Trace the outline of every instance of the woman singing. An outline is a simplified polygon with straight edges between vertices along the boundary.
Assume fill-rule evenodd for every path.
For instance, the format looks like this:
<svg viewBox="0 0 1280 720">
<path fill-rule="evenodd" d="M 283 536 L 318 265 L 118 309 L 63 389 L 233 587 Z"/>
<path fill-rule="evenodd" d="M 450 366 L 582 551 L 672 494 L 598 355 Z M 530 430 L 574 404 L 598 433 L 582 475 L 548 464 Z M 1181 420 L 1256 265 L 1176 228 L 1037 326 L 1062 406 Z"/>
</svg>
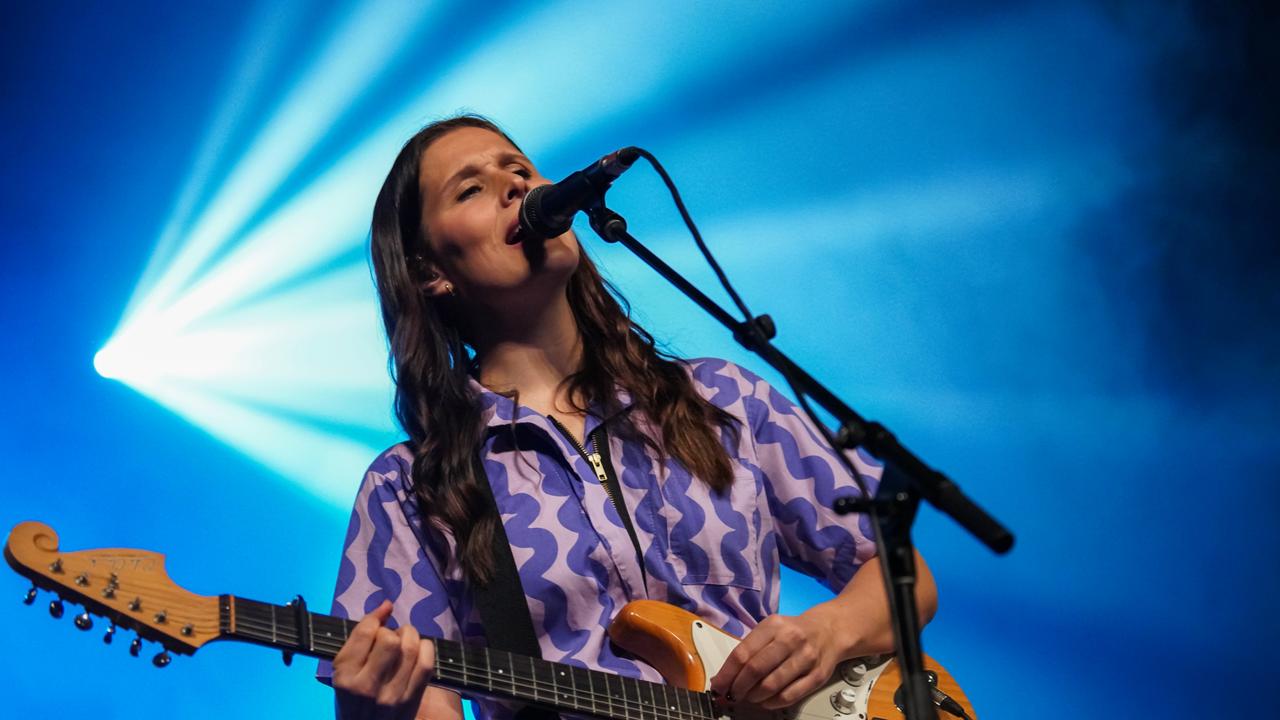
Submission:
<svg viewBox="0 0 1280 720">
<path fill-rule="evenodd" d="M 719 359 L 682 360 L 666 356 L 631 318 L 570 232 L 543 242 L 522 237 L 516 217 L 528 189 L 548 182 L 500 128 L 480 117 L 464 116 L 432 124 L 415 135 L 399 153 L 375 203 L 371 254 L 394 370 L 397 417 L 408 439 L 375 459 L 358 492 L 342 559 L 332 612 L 361 621 L 331 664 L 322 662 L 318 675 L 333 685 L 340 717 L 460 719 L 460 696 L 430 684 L 435 657 L 430 637 L 485 643 L 472 590 L 493 576 L 495 532 L 501 526 L 512 552 L 543 658 L 661 682 L 654 668 L 612 647 L 605 628 L 625 603 L 644 597 L 677 605 L 744 639 L 711 683 L 723 698 L 775 708 L 793 704 L 824 682 L 843 658 L 891 651 L 893 642 L 880 567 L 868 525 L 833 515 L 831 500 L 858 492 L 855 483 L 797 407 L 750 372 Z M 818 579 L 838 594 L 797 616 L 777 615 L 780 562 Z M 920 564 L 919 603 L 926 622 L 936 609 L 936 589 L 924 563 Z M 510 718 L 513 707 L 482 698 L 477 709 L 485 718 Z M 860 455 L 854 464 L 874 488 L 880 469 Z"/>
</svg>

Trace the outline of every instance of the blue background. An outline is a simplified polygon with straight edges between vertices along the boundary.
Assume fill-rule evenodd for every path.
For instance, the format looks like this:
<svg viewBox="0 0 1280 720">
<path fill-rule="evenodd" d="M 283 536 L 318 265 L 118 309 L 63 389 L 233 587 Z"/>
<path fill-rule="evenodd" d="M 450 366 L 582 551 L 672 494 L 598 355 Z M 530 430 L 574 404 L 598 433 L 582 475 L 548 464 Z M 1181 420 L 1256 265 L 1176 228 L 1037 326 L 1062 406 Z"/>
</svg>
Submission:
<svg viewBox="0 0 1280 720">
<path fill-rule="evenodd" d="M 554 178 L 624 144 L 643 145 L 667 164 L 708 240 L 752 308 L 776 318 L 781 347 L 866 415 L 881 420 L 1019 534 L 1014 552 L 996 558 L 935 511 L 923 510 L 916 537 L 941 586 L 941 612 L 925 634 L 926 650 L 951 669 L 985 717 L 1232 717 L 1267 699 L 1264 663 L 1277 643 L 1278 367 L 1276 12 L 1247 4 L 1106 2 L 590 3 L 260 3 L 234 1 L 197 8 L 171 2 L 21 4 L 9 9 L 0 42 L 3 64 L 0 345 L 0 522 L 40 519 L 60 531 L 64 548 L 142 547 L 167 553 L 169 574 L 188 590 L 284 602 L 298 592 L 327 607 L 351 498 L 367 460 L 394 440 L 384 359 L 363 253 L 372 198 L 398 146 L 424 122 L 465 108 L 493 115 Z M 6 572 L 0 713 L 13 717 L 292 717 L 330 714 L 331 692 L 311 679 L 311 660 L 285 669 L 277 656 L 247 645 L 214 645 L 161 671 L 70 627 L 18 602 L 27 583 Z M 578 233 L 655 333 L 678 354 L 727 356 L 759 369 L 713 323 L 620 249 L 601 246 L 583 225 Z M 644 167 L 631 171 L 609 196 L 641 239 L 707 289 L 712 284 L 657 179 Z M 148 335 L 124 384 L 95 373 L 94 354 L 147 310 L 180 308 L 183 299 L 204 298 L 179 331 Z M 808 580 L 787 576 L 785 610 L 796 613 L 823 596 Z"/>
</svg>

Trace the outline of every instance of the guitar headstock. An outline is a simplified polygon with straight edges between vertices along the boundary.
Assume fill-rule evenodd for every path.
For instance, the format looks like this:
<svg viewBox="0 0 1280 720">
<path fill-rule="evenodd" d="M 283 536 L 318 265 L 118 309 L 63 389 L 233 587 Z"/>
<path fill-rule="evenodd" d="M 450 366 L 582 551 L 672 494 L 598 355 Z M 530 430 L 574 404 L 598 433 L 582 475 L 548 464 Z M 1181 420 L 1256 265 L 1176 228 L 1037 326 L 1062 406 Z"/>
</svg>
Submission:
<svg viewBox="0 0 1280 720">
<path fill-rule="evenodd" d="M 35 586 L 55 592 L 60 598 L 50 603 L 50 611 L 56 618 L 62 614 L 62 601 L 84 605 L 86 612 L 75 617 L 75 625 L 82 630 L 92 629 L 91 614 L 105 617 L 111 624 L 104 639 L 108 643 L 116 627 L 137 632 L 140 637 L 159 642 L 168 650 L 189 655 L 205 644 L 224 635 L 220 625 L 219 598 L 193 594 L 176 585 L 169 577 L 164 567 L 164 556 L 154 552 L 131 549 L 100 549 L 69 552 L 60 550 L 58 537 L 53 529 L 42 523 L 30 521 L 17 525 L 11 532 L 4 548 L 5 558 L 16 571 L 31 580 Z M 160 666 L 168 663 L 168 655 L 161 653 L 153 661 Z M 35 600 L 34 587 L 27 597 L 28 605 Z M 135 642 L 130 651 L 137 655 L 139 645 Z"/>
</svg>

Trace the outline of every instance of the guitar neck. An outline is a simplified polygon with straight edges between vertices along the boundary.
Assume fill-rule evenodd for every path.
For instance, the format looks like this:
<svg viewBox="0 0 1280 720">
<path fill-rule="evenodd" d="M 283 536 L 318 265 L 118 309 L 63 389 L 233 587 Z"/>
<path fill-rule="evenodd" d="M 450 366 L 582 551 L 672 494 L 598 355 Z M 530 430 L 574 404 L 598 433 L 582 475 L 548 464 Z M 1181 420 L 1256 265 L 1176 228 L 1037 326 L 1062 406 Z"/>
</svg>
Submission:
<svg viewBox="0 0 1280 720">
<path fill-rule="evenodd" d="M 474 694 L 507 698 L 555 711 L 619 720 L 714 720 L 717 716 L 708 694 L 487 648 L 435 638 L 436 654 L 435 684 Z M 224 594 L 219 599 L 220 626 L 223 636 L 331 661 L 356 625 L 354 621 Z"/>
</svg>

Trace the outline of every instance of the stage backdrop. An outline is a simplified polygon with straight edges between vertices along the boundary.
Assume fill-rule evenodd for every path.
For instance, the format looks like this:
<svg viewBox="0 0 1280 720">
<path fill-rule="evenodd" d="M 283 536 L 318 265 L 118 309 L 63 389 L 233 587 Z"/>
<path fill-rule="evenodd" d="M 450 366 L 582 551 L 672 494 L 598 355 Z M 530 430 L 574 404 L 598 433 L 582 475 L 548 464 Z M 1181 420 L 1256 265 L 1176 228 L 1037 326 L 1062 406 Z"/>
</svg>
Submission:
<svg viewBox="0 0 1280 720">
<path fill-rule="evenodd" d="M 59 530 L 65 548 L 137 547 L 166 552 L 170 576 L 190 590 L 328 607 L 352 497 L 368 461 L 400 437 L 391 420 L 385 356 L 365 255 L 371 202 L 398 147 L 423 123 L 464 109 L 492 115 L 554 179 L 626 144 L 647 147 L 669 167 L 708 241 L 752 308 L 776 318 L 780 346 L 867 416 L 882 420 L 1019 535 L 1012 554 L 996 558 L 935 510 L 922 511 L 916 538 L 939 583 L 942 609 L 924 636 L 926 650 L 949 666 L 985 718 L 1230 717 L 1264 701 L 1265 662 L 1280 639 L 1271 609 L 1277 590 L 1277 275 L 1274 257 L 1276 136 L 1273 12 L 1201 2 L 643 2 L 232 2 L 17 3 L 3 22 L 3 157 L 0 521 L 43 520 Z M 4 571 L 0 714 L 9 717 L 317 717 L 331 713 L 331 692 L 312 679 L 315 664 L 242 645 L 213 645 L 160 671 L 127 653 L 128 634 L 104 646 L 102 621 L 85 634 L 47 613 L 48 593 L 24 608 L 25 582 Z M 718 355 L 762 369 L 704 315 L 621 249 L 602 245 L 583 224 L 577 235 L 669 350 L 687 356 Z M 608 195 L 641 240 L 721 299 L 656 176 L 642 164 Z M 786 575 L 783 611 L 794 613 L 825 597 L 808 579 Z"/>
</svg>

